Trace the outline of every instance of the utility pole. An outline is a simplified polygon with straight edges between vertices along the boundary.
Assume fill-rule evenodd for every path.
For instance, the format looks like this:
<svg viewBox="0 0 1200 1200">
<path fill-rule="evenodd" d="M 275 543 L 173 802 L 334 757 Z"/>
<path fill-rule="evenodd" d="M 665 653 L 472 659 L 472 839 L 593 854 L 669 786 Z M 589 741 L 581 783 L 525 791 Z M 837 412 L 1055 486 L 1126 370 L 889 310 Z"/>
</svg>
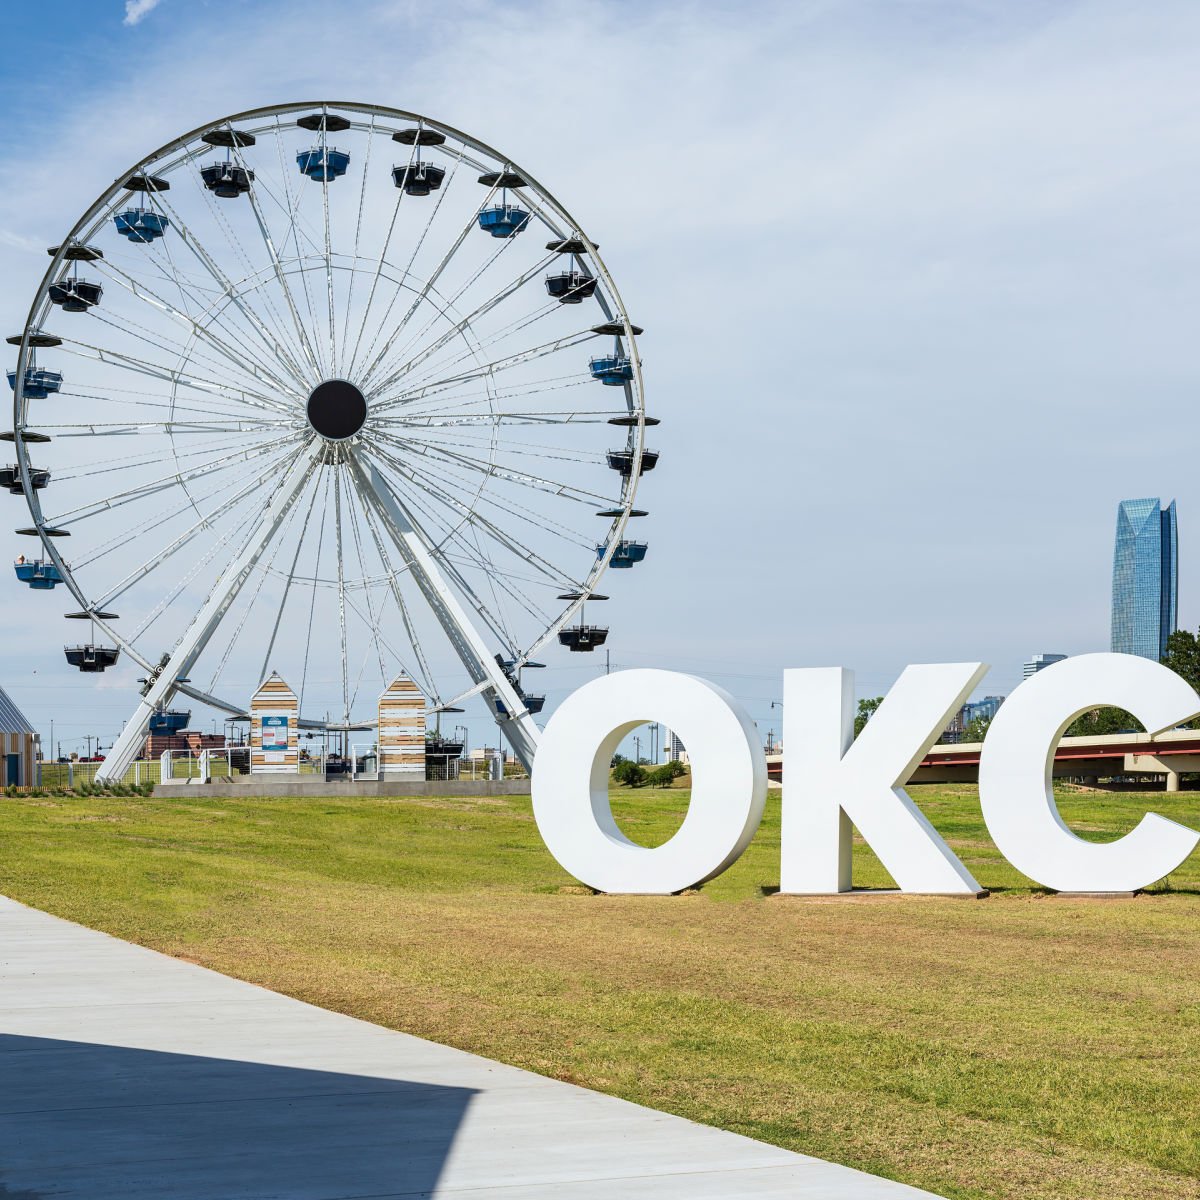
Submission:
<svg viewBox="0 0 1200 1200">
<path fill-rule="evenodd" d="M 93 739 L 93 735 L 86 735 L 88 758 L 90 759 L 92 756 L 91 744 Z"/>
<path fill-rule="evenodd" d="M 641 749 L 640 751 L 641 740 L 640 736 L 635 736 L 634 740 L 635 742 L 635 762 L 640 764 L 641 758 Z"/>
<path fill-rule="evenodd" d="M 606 675 L 610 674 L 611 667 L 610 660 L 610 650 L 606 648 L 605 651 L 605 660 L 606 664 L 605 671 Z"/>
</svg>

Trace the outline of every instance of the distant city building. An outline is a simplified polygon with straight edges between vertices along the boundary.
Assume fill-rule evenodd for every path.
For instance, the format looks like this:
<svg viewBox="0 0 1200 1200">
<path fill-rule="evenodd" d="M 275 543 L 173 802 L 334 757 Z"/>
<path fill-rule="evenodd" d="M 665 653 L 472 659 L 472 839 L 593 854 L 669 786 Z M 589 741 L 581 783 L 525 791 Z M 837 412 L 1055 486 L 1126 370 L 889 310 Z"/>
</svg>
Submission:
<svg viewBox="0 0 1200 1200">
<path fill-rule="evenodd" d="M 1003 696 L 989 696 L 980 700 L 965 703 L 960 710 L 961 728 L 965 731 L 972 721 L 979 719 L 992 720 L 1005 699 Z"/>
<path fill-rule="evenodd" d="M 1038 672 L 1053 664 L 1064 660 L 1068 656 L 1060 654 L 1050 654 L 1041 653 L 1033 655 L 1023 666 L 1023 679 L 1028 679 Z"/>
<path fill-rule="evenodd" d="M 1159 497 L 1121 501 L 1118 512 L 1113 565 L 1111 647 L 1114 652 L 1133 654 L 1159 661 L 1165 652 L 1167 637 L 1176 629 L 1178 581 L 1178 550 L 1176 508 L 1174 501 L 1165 509 L 1161 507 Z"/>
<path fill-rule="evenodd" d="M 683 744 L 678 735 L 673 730 L 664 729 L 664 741 L 665 757 L 667 762 L 676 760 L 686 762 L 686 753 Z"/>
</svg>

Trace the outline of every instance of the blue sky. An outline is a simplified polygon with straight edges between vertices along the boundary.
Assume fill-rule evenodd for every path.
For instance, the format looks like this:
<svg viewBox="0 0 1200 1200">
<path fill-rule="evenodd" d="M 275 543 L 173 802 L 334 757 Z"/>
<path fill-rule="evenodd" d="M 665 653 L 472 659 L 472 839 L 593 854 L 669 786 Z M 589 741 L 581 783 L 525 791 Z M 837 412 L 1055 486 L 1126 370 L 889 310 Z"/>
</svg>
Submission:
<svg viewBox="0 0 1200 1200">
<path fill-rule="evenodd" d="M 645 489 L 651 556 L 612 589 L 613 663 L 694 670 L 739 694 L 766 731 L 783 666 L 842 664 L 857 668 L 863 692 L 882 692 L 906 662 L 982 659 L 995 665 L 982 691 L 1009 692 L 1028 654 L 1106 649 L 1112 538 L 1119 499 L 1151 494 L 1179 500 L 1182 624 L 1200 624 L 1200 492 L 1189 433 L 1197 376 L 1200 10 L 1184 2 L 1155 5 L 1153 21 L 1134 3 L 814 0 L 784 4 L 306 2 L 164 1 L 127 26 L 123 0 L 77 0 L 5 13 L 9 53 L 0 67 L 1 151 L 10 185 L 0 203 L 1 310 L 16 331 L 52 242 L 125 166 L 180 131 L 251 104 L 341 96 L 425 111 L 501 147 L 543 179 L 593 230 L 644 338 L 648 406 L 665 421 L 656 440 L 664 458 Z M 130 697 L 71 678 L 61 656 L 61 604 L 44 613 L 11 584 L 2 609 L 9 636 L 0 681 L 36 722 L 112 736 Z M 540 678 L 554 702 L 598 669 L 560 656 Z"/>
</svg>

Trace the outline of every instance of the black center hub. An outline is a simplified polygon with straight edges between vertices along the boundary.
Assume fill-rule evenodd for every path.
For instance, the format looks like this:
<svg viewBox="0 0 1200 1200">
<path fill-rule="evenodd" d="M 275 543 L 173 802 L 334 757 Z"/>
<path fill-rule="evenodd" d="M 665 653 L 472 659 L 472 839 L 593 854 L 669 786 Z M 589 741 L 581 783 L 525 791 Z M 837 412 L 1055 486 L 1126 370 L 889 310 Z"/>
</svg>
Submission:
<svg viewBox="0 0 1200 1200">
<path fill-rule="evenodd" d="M 362 429 L 367 417 L 367 402 L 360 390 L 350 382 L 339 379 L 332 379 L 319 384 L 312 392 L 307 403 L 307 417 L 312 428 L 323 437 L 332 441 L 342 441 L 354 436 Z"/>
</svg>

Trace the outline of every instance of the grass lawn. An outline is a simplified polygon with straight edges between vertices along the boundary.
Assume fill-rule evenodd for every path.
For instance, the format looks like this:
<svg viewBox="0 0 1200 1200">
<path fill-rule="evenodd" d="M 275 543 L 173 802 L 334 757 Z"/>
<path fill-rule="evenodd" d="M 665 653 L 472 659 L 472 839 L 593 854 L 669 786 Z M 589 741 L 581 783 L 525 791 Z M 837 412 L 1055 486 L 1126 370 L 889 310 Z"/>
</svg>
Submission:
<svg viewBox="0 0 1200 1200">
<path fill-rule="evenodd" d="M 1200 1198 L 1200 860 L 1136 901 L 1067 900 L 1043 895 L 1007 865 L 986 839 L 973 787 L 915 788 L 917 800 L 993 897 L 983 902 L 921 898 L 766 899 L 779 880 L 779 793 L 773 791 L 762 830 L 735 868 L 694 895 L 660 899 L 595 896 L 574 884 L 543 849 L 525 798 L 258 800 L 0 798 L 0 891 L 28 904 L 325 1006 L 799 1150 L 913 1183 L 958 1200 L 1132 1200 Z M 1195 826 L 1200 795 L 1063 794 L 1063 814 L 1085 836 L 1112 837 L 1131 828 L 1148 807 Z M 666 838 L 678 821 L 687 792 L 646 789 L 614 796 L 628 834 L 651 845 Z M 859 847 L 855 882 L 869 886 L 888 883 L 873 855 Z"/>
</svg>

